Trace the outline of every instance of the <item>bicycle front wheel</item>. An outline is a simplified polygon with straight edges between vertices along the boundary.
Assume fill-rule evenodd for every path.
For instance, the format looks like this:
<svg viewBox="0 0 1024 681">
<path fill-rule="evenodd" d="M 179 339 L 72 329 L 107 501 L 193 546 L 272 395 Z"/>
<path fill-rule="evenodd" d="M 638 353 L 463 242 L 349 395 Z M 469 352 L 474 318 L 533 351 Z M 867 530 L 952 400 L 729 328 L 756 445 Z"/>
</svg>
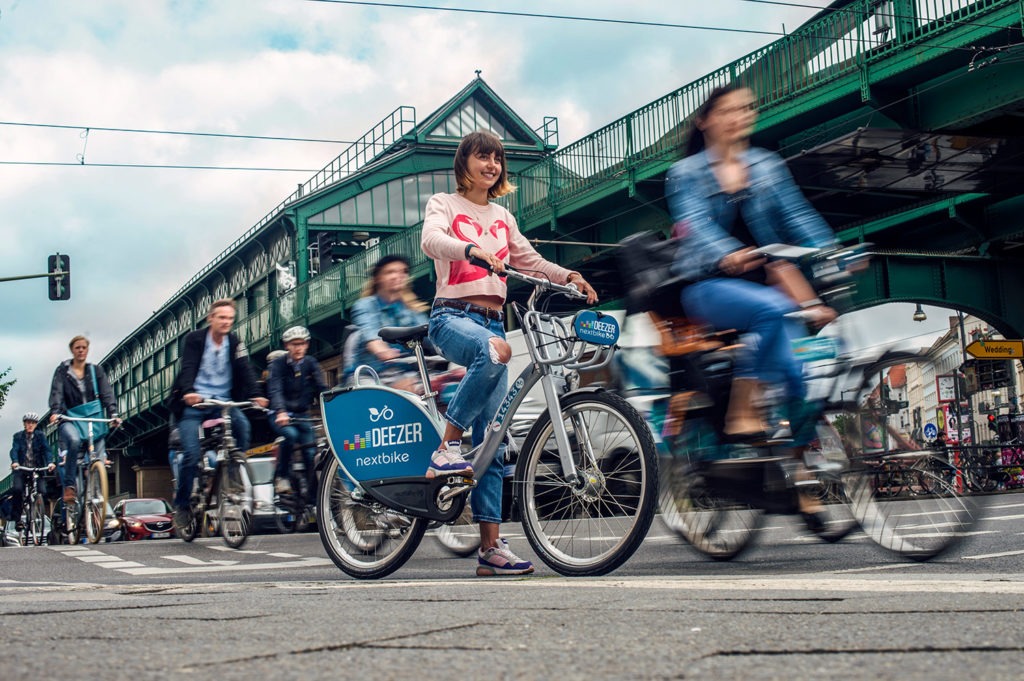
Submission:
<svg viewBox="0 0 1024 681">
<path fill-rule="evenodd" d="M 853 514 L 866 534 L 879 545 L 904 557 L 921 561 L 935 557 L 955 546 L 971 529 L 977 520 L 976 507 L 972 500 L 959 494 L 952 479 L 942 470 L 946 464 L 905 435 L 901 427 L 900 411 L 902 407 L 897 398 L 883 399 L 882 385 L 895 390 L 905 384 L 909 396 L 917 377 L 934 375 L 934 362 L 929 356 L 910 353 L 902 353 L 889 356 L 864 371 L 864 378 L 856 397 L 854 413 L 843 418 L 844 435 L 851 450 L 851 469 L 844 479 Z M 915 480 L 915 489 L 924 492 L 894 496 L 885 472 L 901 471 L 902 477 Z"/>
<path fill-rule="evenodd" d="M 563 470 L 549 412 L 542 413 L 526 438 L 516 470 L 519 514 L 527 537 L 534 551 L 553 570 L 566 576 L 587 576 L 608 574 L 628 560 L 644 540 L 653 520 L 657 502 L 658 468 L 654 442 L 647 425 L 631 405 L 619 396 L 606 392 L 580 391 L 561 398 L 561 419 L 568 436 L 574 468 L 570 471 Z"/>
<path fill-rule="evenodd" d="M 218 524 L 221 535 L 226 545 L 237 549 L 243 546 L 251 531 L 254 500 L 252 479 L 247 462 L 241 452 L 231 452 L 221 467 L 218 491 Z"/>
<path fill-rule="evenodd" d="M 322 471 L 318 486 L 318 530 L 326 552 L 337 567 L 350 576 L 362 579 L 372 579 L 384 577 L 399 569 L 413 554 L 418 547 L 426 531 L 427 521 L 421 518 L 411 518 L 367 500 L 355 500 L 350 493 L 351 483 L 344 477 L 336 458 L 332 455 Z"/>
<path fill-rule="evenodd" d="M 26 529 L 28 530 L 31 543 L 36 546 L 42 545 L 44 540 L 45 528 L 45 504 L 42 495 L 36 495 L 33 501 L 28 508 L 28 516 L 26 519 Z"/>
<path fill-rule="evenodd" d="M 90 465 L 87 474 L 86 491 L 84 500 L 85 508 L 85 527 L 88 541 L 93 544 L 98 543 L 103 537 L 103 532 L 106 520 L 106 511 L 108 495 L 108 483 L 106 467 L 103 461 L 97 460 Z"/>
</svg>

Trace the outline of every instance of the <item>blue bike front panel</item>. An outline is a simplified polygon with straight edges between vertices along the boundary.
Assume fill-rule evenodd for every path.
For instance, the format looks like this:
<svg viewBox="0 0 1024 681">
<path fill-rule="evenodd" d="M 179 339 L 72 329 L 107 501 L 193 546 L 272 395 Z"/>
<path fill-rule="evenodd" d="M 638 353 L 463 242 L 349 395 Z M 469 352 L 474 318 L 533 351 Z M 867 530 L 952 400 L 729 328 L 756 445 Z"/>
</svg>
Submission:
<svg viewBox="0 0 1024 681">
<path fill-rule="evenodd" d="M 615 344 L 619 338 L 620 332 L 618 322 L 613 316 L 592 310 L 584 310 L 577 313 L 573 320 L 573 330 L 577 337 L 584 342 L 604 346 L 610 346 Z"/>
<path fill-rule="evenodd" d="M 399 477 L 424 476 L 430 463 L 430 457 L 440 441 L 442 433 L 425 408 L 413 397 L 407 397 L 405 393 L 384 387 L 367 386 L 323 394 L 321 404 L 324 427 L 332 449 L 345 471 L 354 479 L 360 482 L 372 481 Z"/>
</svg>

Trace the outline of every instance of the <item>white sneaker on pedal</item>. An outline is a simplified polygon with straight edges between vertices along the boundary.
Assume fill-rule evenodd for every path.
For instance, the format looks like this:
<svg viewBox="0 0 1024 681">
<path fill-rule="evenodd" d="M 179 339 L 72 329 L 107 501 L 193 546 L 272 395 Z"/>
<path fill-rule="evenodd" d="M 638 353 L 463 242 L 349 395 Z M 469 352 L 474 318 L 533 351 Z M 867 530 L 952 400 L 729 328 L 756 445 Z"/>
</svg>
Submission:
<svg viewBox="0 0 1024 681">
<path fill-rule="evenodd" d="M 461 441 L 448 441 L 432 454 L 430 465 L 426 473 L 426 478 L 432 478 L 442 475 L 451 475 L 455 474 L 466 475 L 472 475 L 473 471 L 471 464 L 462 456 Z"/>
</svg>

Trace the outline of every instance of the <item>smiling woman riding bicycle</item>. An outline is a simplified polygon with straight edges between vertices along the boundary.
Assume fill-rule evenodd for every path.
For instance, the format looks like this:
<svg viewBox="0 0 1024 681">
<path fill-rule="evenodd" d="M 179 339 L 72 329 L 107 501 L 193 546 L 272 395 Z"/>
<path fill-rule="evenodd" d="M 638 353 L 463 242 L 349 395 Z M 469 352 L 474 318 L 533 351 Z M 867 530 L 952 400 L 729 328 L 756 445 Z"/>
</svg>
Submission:
<svg viewBox="0 0 1024 681">
<path fill-rule="evenodd" d="M 69 346 L 73 357 L 64 361 L 57 367 L 52 380 L 49 401 L 50 423 L 54 423 L 63 415 L 103 418 L 113 419 L 111 426 L 116 428 L 121 422 L 112 390 L 102 367 L 86 362 L 90 344 L 88 339 L 80 335 L 71 339 Z M 64 488 L 64 501 L 68 503 L 75 501 L 77 497 L 75 482 L 77 470 L 77 457 L 85 435 L 75 422 L 62 422 L 59 428 L 59 455 L 62 462 L 61 470 Z M 105 460 L 105 432 L 95 437 L 95 445 L 98 455 Z"/>
</svg>

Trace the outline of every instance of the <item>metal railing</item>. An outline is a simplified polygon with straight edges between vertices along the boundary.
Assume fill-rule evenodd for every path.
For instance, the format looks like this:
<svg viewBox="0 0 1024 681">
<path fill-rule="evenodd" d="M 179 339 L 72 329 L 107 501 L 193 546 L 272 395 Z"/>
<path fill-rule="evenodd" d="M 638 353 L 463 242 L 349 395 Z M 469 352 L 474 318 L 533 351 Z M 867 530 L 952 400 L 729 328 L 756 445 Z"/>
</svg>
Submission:
<svg viewBox="0 0 1024 681">
<path fill-rule="evenodd" d="M 983 17 L 994 10 L 1019 8 L 1019 0 L 917 0 L 911 3 L 873 0 L 858 0 L 821 16 L 791 34 L 749 54 L 637 110 L 551 155 L 516 176 L 515 212 L 522 225 L 560 203 L 574 199 L 599 186 L 648 165 L 671 161 L 683 144 L 683 132 L 695 112 L 713 88 L 737 81 L 754 89 L 761 111 L 784 105 L 798 95 L 856 72 L 901 50 L 962 26 L 976 32 L 1005 30 L 1005 26 L 983 22 Z M 917 14 L 912 17 L 894 11 L 893 7 L 912 6 Z"/>
</svg>

